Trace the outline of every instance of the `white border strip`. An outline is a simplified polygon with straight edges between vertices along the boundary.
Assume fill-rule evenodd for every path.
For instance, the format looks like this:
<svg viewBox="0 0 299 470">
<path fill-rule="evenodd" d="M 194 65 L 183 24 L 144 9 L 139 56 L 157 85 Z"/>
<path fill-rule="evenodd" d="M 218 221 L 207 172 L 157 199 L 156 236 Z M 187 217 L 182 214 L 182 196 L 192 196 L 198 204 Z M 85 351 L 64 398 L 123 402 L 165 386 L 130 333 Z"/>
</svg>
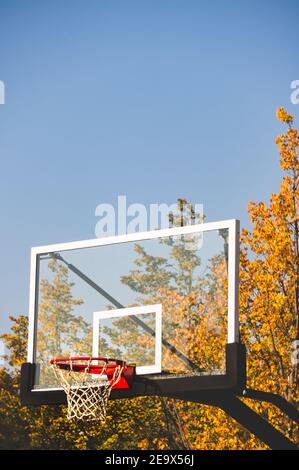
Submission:
<svg viewBox="0 0 299 470">
<path fill-rule="evenodd" d="M 228 245 L 228 320 L 227 343 L 232 343 L 239 342 L 239 256 L 240 244 L 239 240 L 240 232 L 240 222 L 235 219 L 229 228 Z"/>
<path fill-rule="evenodd" d="M 29 314 L 28 337 L 28 341 L 27 362 L 35 363 L 35 355 L 34 346 L 35 342 L 36 322 L 36 317 L 37 305 L 38 299 L 36 298 L 38 293 L 38 286 L 37 288 L 38 280 L 38 269 L 37 256 L 32 249 L 31 252 L 31 256 L 30 279 L 29 306 Z"/>
<path fill-rule="evenodd" d="M 230 228 L 234 225 L 235 219 L 223 221 L 198 224 L 182 227 L 176 227 L 167 229 L 155 230 L 115 236 L 98 238 L 94 239 L 71 242 L 48 245 L 32 248 L 32 252 L 36 254 L 46 254 L 50 252 L 63 251 L 101 246 L 136 241 L 165 237 L 188 234 L 209 231 L 226 228 Z"/>
<path fill-rule="evenodd" d="M 148 313 L 155 313 L 155 364 L 146 366 L 136 366 L 136 374 L 139 375 L 144 374 L 161 373 L 162 369 L 162 304 L 153 304 L 155 305 L 150 305 L 117 309 L 93 312 L 93 350 L 92 354 L 95 358 L 99 356 L 98 346 L 99 344 L 99 331 L 100 321 L 103 319 L 108 319 L 128 316 L 132 315 L 136 316 Z"/>
</svg>

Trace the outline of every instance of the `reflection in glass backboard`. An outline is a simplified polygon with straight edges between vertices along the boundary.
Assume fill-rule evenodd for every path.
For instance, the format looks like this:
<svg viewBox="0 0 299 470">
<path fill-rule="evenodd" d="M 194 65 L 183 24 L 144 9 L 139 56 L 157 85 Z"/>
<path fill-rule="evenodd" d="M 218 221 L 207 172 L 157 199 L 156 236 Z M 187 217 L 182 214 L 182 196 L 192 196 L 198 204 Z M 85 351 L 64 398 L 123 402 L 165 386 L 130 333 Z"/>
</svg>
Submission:
<svg viewBox="0 0 299 470">
<path fill-rule="evenodd" d="M 45 389 L 59 386 L 48 363 L 54 357 L 100 355 L 122 358 L 137 365 L 137 373 L 169 376 L 226 374 L 225 347 L 227 343 L 237 341 L 238 330 L 237 317 L 237 278 L 236 221 L 226 221 L 213 224 L 203 224 L 115 237 L 36 248 L 32 250 L 32 274 L 30 328 L 28 361 L 38 363 L 34 388 Z"/>
</svg>

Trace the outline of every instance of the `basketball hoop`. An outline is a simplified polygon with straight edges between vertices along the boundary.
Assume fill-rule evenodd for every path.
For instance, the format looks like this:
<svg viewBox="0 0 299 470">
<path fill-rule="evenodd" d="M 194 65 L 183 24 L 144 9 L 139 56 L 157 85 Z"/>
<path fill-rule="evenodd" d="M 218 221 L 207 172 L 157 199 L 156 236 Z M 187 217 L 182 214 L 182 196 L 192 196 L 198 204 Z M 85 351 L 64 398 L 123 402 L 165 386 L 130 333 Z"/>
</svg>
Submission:
<svg viewBox="0 0 299 470">
<path fill-rule="evenodd" d="M 135 374 L 135 366 L 127 365 L 125 361 L 110 358 L 94 357 L 71 357 L 65 358 L 52 359 L 50 362 L 53 368 L 56 377 L 67 396 L 68 410 L 68 419 L 97 420 L 105 423 L 108 401 L 112 389 L 130 388 L 133 382 Z"/>
</svg>

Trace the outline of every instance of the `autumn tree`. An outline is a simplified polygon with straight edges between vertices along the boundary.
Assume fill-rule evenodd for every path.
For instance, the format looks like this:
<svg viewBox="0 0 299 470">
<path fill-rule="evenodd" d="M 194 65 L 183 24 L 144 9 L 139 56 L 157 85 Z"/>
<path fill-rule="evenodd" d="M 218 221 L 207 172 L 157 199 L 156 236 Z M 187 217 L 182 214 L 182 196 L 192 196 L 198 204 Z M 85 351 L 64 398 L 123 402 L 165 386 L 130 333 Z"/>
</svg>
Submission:
<svg viewBox="0 0 299 470">
<path fill-rule="evenodd" d="M 0 449 L 14 448 L 19 449 L 25 448 L 30 445 L 30 439 L 27 424 L 26 415 L 21 412 L 18 395 L 19 391 L 20 377 L 20 365 L 26 361 L 27 337 L 27 317 L 21 315 L 18 319 L 10 315 L 10 319 L 13 323 L 11 332 L 1 336 L 5 343 L 9 351 L 4 358 L 9 366 L 0 368 Z"/>
<path fill-rule="evenodd" d="M 279 192 L 272 195 L 268 206 L 263 202 L 249 204 L 249 214 L 253 227 L 251 231 L 243 230 L 241 260 L 241 312 L 243 339 L 247 343 L 249 352 L 249 382 L 252 387 L 278 393 L 298 406 L 298 362 L 292 353 L 294 343 L 299 337 L 298 275 L 299 273 L 298 242 L 299 166 L 298 156 L 299 134 L 293 127 L 293 117 L 282 108 L 277 110 L 277 118 L 288 127 L 276 140 L 280 156 L 280 166 L 284 173 Z M 270 407 L 264 407 L 264 413 L 292 439 L 299 441 L 298 430 L 286 419 L 281 417 L 277 412 L 269 411 Z"/>
<path fill-rule="evenodd" d="M 241 238 L 240 279 L 240 297 L 241 341 L 246 344 L 248 365 L 247 378 L 249 387 L 281 395 L 298 407 L 298 355 L 294 354 L 294 349 L 298 344 L 298 185 L 298 163 L 299 132 L 293 127 L 293 117 L 281 108 L 277 112 L 278 119 L 287 126 L 287 131 L 279 136 L 276 141 L 280 156 L 280 165 L 284 173 L 278 194 L 273 192 L 268 205 L 264 202 L 250 202 L 248 208 L 252 230 L 243 230 Z M 220 410 L 214 407 L 200 406 L 202 410 L 207 410 L 201 420 L 192 418 L 198 411 L 198 406 L 181 404 L 181 411 L 188 435 L 192 436 L 193 448 L 210 449 L 263 449 L 267 447 L 257 439 L 241 428 Z M 295 442 L 299 441 L 298 427 L 271 404 L 245 400 L 247 404 Z M 198 433 L 194 432 L 197 426 Z"/>
</svg>

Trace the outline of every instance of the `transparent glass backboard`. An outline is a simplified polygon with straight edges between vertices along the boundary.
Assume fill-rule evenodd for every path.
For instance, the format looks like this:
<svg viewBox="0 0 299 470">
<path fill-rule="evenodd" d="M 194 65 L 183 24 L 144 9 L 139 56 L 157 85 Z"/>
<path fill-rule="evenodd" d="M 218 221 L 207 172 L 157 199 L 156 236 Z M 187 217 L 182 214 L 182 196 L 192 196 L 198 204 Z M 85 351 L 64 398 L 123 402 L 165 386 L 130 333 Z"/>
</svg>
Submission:
<svg viewBox="0 0 299 470">
<path fill-rule="evenodd" d="M 204 224 L 145 233 L 36 248 L 32 249 L 31 305 L 28 361 L 38 363 L 34 388 L 41 389 L 59 387 L 48 362 L 53 358 L 73 356 L 108 356 L 126 360 L 137 365 L 137 374 L 168 377 L 187 375 L 208 375 L 225 374 L 225 344 L 237 341 L 237 237 L 238 225 L 236 221 L 227 221 L 214 224 Z"/>
</svg>

